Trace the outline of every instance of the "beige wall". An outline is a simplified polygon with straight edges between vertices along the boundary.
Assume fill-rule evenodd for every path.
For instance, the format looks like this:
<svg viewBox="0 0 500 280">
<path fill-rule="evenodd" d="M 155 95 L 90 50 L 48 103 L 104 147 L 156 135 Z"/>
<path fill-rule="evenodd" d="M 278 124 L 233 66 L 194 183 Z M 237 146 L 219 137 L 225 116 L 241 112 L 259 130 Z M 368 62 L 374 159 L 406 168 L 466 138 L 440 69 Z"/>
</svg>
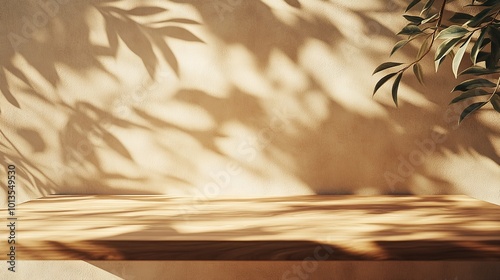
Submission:
<svg viewBox="0 0 500 280">
<path fill-rule="evenodd" d="M 434 194 L 461 193 L 500 204 L 500 138 L 499 116 L 489 107 L 464 122 L 459 128 L 456 124 L 461 107 L 448 106 L 454 81 L 446 68 L 427 78 L 427 86 L 421 87 L 411 75 L 405 76 L 400 91 L 399 110 L 393 104 L 386 86 L 373 99 L 371 93 L 378 76 L 371 77 L 372 69 L 388 59 L 388 52 L 397 39 L 393 34 L 403 23 L 400 16 L 405 1 L 284 1 L 280 0 L 230 1 L 173 0 L 169 1 L 72 1 L 68 3 L 43 0 L 54 5 L 42 8 L 36 1 L 2 1 L 0 5 L 1 25 L 0 80 L 2 93 L 0 97 L 2 142 L 0 155 L 3 169 L 8 162 L 17 165 L 19 202 L 51 193 L 66 194 L 92 193 L 105 194 L 163 194 L 207 197 L 318 194 L 389 194 L 393 193 Z M 415 55 L 416 47 L 411 45 L 393 59 L 408 61 Z M 2 180 L 1 202 L 4 206 L 6 181 Z M 432 61 L 426 60 L 427 73 L 432 73 Z M 155 7 L 126 11 L 139 6 Z M 158 6 L 167 9 L 159 14 Z"/>
<path fill-rule="evenodd" d="M 377 79 L 370 74 L 378 64 L 387 60 L 388 52 L 397 39 L 393 34 L 403 23 L 400 17 L 405 1 L 234 0 L 110 1 L 41 1 L 54 4 L 43 8 L 35 1 L 0 1 L 0 87 L 1 131 L 0 162 L 3 169 L 10 162 L 17 166 L 19 202 L 48 194 L 163 194 L 202 197 L 320 194 L 448 194 L 461 193 L 500 204 L 500 136 L 499 117 L 489 107 L 456 127 L 460 107 L 447 106 L 453 84 L 449 71 L 440 71 L 435 77 L 427 77 L 427 87 L 420 86 L 413 77 L 406 76 L 401 87 L 399 110 L 393 106 L 387 86 L 372 99 L 372 88 Z M 136 269 L 126 272 L 120 263 L 98 262 L 43 263 L 20 261 L 18 279 L 33 279 L 34 275 L 51 279 L 56 275 L 106 279 L 144 277 L 136 273 L 166 273 L 164 264 L 135 264 Z M 369 263 L 360 268 L 348 263 L 323 265 L 317 275 L 334 270 L 351 279 L 365 279 L 364 273 L 382 275 L 383 279 L 417 274 Z M 432 271 L 428 279 L 452 279 L 457 275 L 495 274 L 493 265 L 481 264 L 450 266 L 433 263 L 417 271 Z M 224 262 L 226 272 L 272 278 L 292 266 L 289 262 L 272 267 L 230 267 Z M 177 263 L 168 269 L 170 275 L 182 278 L 188 264 Z M 408 61 L 415 55 L 416 47 L 410 46 L 393 59 Z M 158 8 L 132 10 L 133 15 L 115 8 L 131 9 L 137 6 L 163 7 L 169 11 L 151 15 Z M 2 178 L 0 198 L 2 208 L 6 203 L 6 181 Z M 205 277 L 221 275 L 205 273 L 212 268 L 190 266 Z M 426 69 L 432 73 L 432 61 L 426 60 Z"/>
<path fill-rule="evenodd" d="M 370 77 L 374 67 L 387 59 L 387 53 L 395 39 L 393 32 L 401 25 L 399 4 L 374 1 L 362 5 L 341 1 L 334 3 L 315 1 L 301 2 L 299 8 L 290 6 L 284 1 L 234 1 L 224 5 L 216 1 L 171 1 L 140 3 L 145 6 L 163 7 L 169 10 L 158 14 L 155 8 L 129 11 L 138 3 L 131 1 L 108 4 L 90 0 L 45 6 L 2 2 L 2 121 L 2 161 L 17 165 L 20 201 L 50 193 L 132 193 L 211 196 L 253 196 L 344 193 L 368 194 L 381 193 L 464 193 L 499 204 L 500 198 L 499 140 L 498 115 L 487 109 L 457 128 L 457 111 L 446 105 L 452 96 L 448 93 L 454 82 L 446 70 L 427 78 L 427 87 L 421 87 L 409 75 L 402 85 L 399 110 L 393 107 L 386 87 L 373 100 L 370 95 L 376 78 Z M 410 59 L 415 49 L 411 47 L 396 59 Z"/>
</svg>

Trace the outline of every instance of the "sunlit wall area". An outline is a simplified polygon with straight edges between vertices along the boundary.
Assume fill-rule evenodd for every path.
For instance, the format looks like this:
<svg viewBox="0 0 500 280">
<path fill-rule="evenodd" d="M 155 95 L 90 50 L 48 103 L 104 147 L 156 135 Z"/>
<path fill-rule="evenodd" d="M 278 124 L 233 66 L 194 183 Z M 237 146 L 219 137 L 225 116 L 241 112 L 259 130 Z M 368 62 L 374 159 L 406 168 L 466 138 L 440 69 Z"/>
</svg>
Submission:
<svg viewBox="0 0 500 280">
<path fill-rule="evenodd" d="M 455 82 L 447 60 L 436 75 L 432 59 L 425 60 L 426 86 L 420 86 L 415 77 L 405 76 L 401 84 L 398 109 L 392 102 L 389 86 L 385 86 L 372 98 L 373 87 L 379 77 L 372 77 L 373 68 L 388 59 L 389 52 L 398 38 L 394 35 L 404 24 L 402 16 L 407 1 L 236 0 L 92 1 L 92 0 L 0 1 L 0 95 L 1 162 L 4 169 L 10 164 L 16 165 L 19 201 L 50 194 L 164 194 L 175 196 L 192 196 L 206 199 L 229 196 L 254 197 L 312 194 L 463 194 L 500 204 L 500 117 L 488 106 L 457 126 L 463 104 L 448 106 L 453 96 L 449 93 Z M 410 62 L 419 48 L 408 44 L 393 59 Z M 6 182 L 2 181 L 2 206 L 6 200 Z"/>
</svg>

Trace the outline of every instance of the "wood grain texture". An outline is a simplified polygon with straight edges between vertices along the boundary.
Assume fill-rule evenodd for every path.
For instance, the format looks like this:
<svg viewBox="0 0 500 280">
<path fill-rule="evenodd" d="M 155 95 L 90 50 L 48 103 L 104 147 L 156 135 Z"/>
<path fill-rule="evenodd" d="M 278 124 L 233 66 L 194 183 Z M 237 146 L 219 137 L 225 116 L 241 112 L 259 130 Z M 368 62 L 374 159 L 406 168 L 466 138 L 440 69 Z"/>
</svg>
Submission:
<svg viewBox="0 0 500 280">
<path fill-rule="evenodd" d="M 195 201 L 191 198 L 175 198 L 154 195 L 140 196 L 66 196 L 56 195 L 19 205 L 17 213 L 17 259 L 63 260 L 302 260 L 306 259 L 325 260 L 500 260 L 500 207 L 464 196 L 310 196 L 244 199 L 220 199 L 208 201 Z"/>
</svg>

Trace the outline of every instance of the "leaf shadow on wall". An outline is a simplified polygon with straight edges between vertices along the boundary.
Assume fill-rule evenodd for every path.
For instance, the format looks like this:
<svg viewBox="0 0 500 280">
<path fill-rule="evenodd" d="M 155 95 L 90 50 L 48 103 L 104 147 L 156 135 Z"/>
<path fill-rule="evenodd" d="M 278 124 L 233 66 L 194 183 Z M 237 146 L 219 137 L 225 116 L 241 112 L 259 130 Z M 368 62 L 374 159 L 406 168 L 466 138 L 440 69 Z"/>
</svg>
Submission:
<svg viewBox="0 0 500 280">
<path fill-rule="evenodd" d="M 13 106 L 24 109 L 19 97 L 26 95 L 35 96 L 41 102 L 67 115 L 66 125 L 57 132 L 63 153 L 61 162 L 72 170 L 79 170 L 65 184 L 91 185 L 89 192 L 102 193 L 123 192 L 111 182 L 128 181 L 135 184 L 145 183 L 147 175 L 131 178 L 124 172 L 107 172 L 101 161 L 100 151 L 105 148 L 122 160 L 137 165 L 132 154 L 110 128 L 146 130 L 153 137 L 158 131 L 173 130 L 181 132 L 202 144 L 205 150 L 232 160 L 216 143 L 217 138 L 229 136 L 220 130 L 225 123 L 235 122 L 257 132 L 266 127 L 273 114 L 265 106 L 266 98 L 261 98 L 232 81 L 231 88 L 225 97 L 215 97 L 207 91 L 186 87 L 175 93 L 171 100 L 203 109 L 214 121 L 216 127 L 206 130 L 195 130 L 161 119 L 140 105 L 132 105 L 132 111 L 142 123 L 122 119 L 88 101 L 67 102 L 60 96 L 51 96 L 39 93 L 40 86 L 27 77 L 36 74 L 56 90 L 61 79 L 57 66 L 61 65 L 79 72 L 98 72 L 121 82 L 118 77 L 101 63 L 100 57 L 116 57 L 121 44 L 138 57 L 149 75 L 154 79 L 160 62 L 165 62 L 178 77 L 181 73 L 179 62 L 182 55 L 174 50 L 165 38 L 175 38 L 191 44 L 209 44 L 186 28 L 199 25 L 227 46 L 241 45 L 255 59 L 263 76 L 274 53 L 281 53 L 298 68 L 302 68 L 300 54 L 308 42 L 315 41 L 335 53 L 342 53 L 341 42 L 355 44 L 356 40 L 349 37 L 325 16 L 317 15 L 297 16 L 294 23 L 284 23 L 270 6 L 261 1 L 243 1 L 222 11 L 214 8 L 214 2 L 197 0 L 173 0 L 169 2 L 191 6 L 201 15 L 202 21 L 172 15 L 167 8 L 146 4 L 131 8 L 123 8 L 115 5 L 115 1 L 81 1 L 60 7 L 59 14 L 48 22 L 46 27 L 17 50 L 9 49 L 9 41 L 1 43 L 8 48 L 0 54 L 2 67 L 0 77 L 4 97 Z M 294 117 L 287 120 L 287 126 L 301 133 L 292 133 L 285 129 L 277 133 L 261 148 L 256 148 L 269 161 L 309 187 L 316 194 L 347 194 L 360 193 L 367 189 L 373 192 L 398 194 L 415 192 L 403 181 L 393 189 L 388 189 L 384 171 L 397 170 L 399 154 L 405 156 L 415 150 L 414 139 L 431 132 L 430 124 L 442 125 L 434 119 L 443 119 L 441 110 L 423 108 L 412 103 L 402 103 L 400 111 L 389 105 L 379 105 L 387 115 L 369 117 L 336 101 L 335 96 L 351 94 L 348 89 L 334 91 L 312 69 L 301 69 L 310 84 L 306 92 L 290 93 L 286 96 L 304 108 L 299 111 L 306 115 L 313 115 L 318 108 L 307 105 L 311 96 L 310 92 L 317 92 L 327 114 L 317 125 L 312 126 Z M 454 140 L 437 147 L 437 154 L 449 151 L 455 154 L 464 153 L 463 149 L 475 152 L 499 164 L 499 158 L 490 140 L 495 131 L 476 122 L 466 128 L 477 127 L 477 135 L 455 130 Z M 372 50 L 369 42 L 377 36 L 390 40 L 395 39 L 391 30 L 364 11 L 350 10 L 366 28 L 363 33 L 368 42 L 357 51 L 369 53 L 381 61 L 385 55 Z M 0 10 L 8 30 L 14 30 L 23 24 L 23 15 L 36 13 L 40 8 L 4 1 Z M 193 164 L 196 159 L 182 156 L 176 151 L 176 144 L 166 141 L 164 153 L 179 161 L 188 169 L 193 168 L 188 177 L 180 176 L 167 170 L 160 175 L 188 186 L 193 186 L 192 177 L 199 175 Z M 455 192 L 450 181 L 418 166 L 413 174 L 426 178 L 430 193 L 444 193 Z M 100 13 L 107 36 L 107 45 L 97 45 L 89 39 L 91 31 L 86 13 Z M 44 138 L 35 140 L 37 133 L 26 128 L 20 128 L 17 133 L 34 148 L 47 147 Z M 253 176 L 269 180 L 272 175 L 254 162 L 239 160 L 239 164 L 251 172 Z M 37 166 L 18 154 L 11 146 L 9 151 L 2 155 L 6 161 L 13 159 L 25 163 L 28 171 Z M 302 12 L 305 8 L 304 1 L 283 1 L 284 7 Z M 17 53 L 33 71 L 28 75 L 12 61 Z M 54 190 L 57 183 L 46 183 L 34 181 L 33 186 L 48 193 Z M 440 106 L 446 103 L 446 96 L 430 94 L 423 97 Z M 436 82 L 428 92 L 445 92 L 448 88 Z M 9 85 L 12 79 L 21 84 L 21 91 L 13 93 Z M 411 79 L 405 84 L 416 91 L 423 90 Z M 407 56 L 413 55 L 415 49 L 411 46 L 402 51 Z M 149 193 L 147 189 L 127 189 L 126 192 Z M 319 1 L 331 9 L 336 9 L 338 4 Z M 74 193 L 81 189 L 70 186 L 63 192 Z M 345 62 L 349 63 L 352 58 L 344 56 Z M 336 83 L 336 77 L 332 74 L 331 83 Z M 49 178 L 36 173 L 30 176 Z M 377 34 L 370 34 L 376 25 Z"/>
<path fill-rule="evenodd" d="M 104 188 L 105 180 L 109 178 L 127 180 L 119 174 L 107 174 L 101 167 L 100 160 L 97 154 L 98 146 L 88 141 L 93 137 L 102 140 L 104 145 L 128 160 L 132 159 L 126 147 L 109 130 L 110 126 L 125 127 L 131 124 L 121 120 L 85 101 L 70 104 L 61 96 L 44 93 L 47 87 L 52 88 L 52 92 L 56 92 L 61 83 L 60 68 L 64 67 L 84 75 L 89 72 L 102 74 L 118 83 L 123 82 L 101 62 L 103 57 L 115 58 L 122 44 L 140 58 L 151 78 L 155 78 L 160 61 L 165 61 L 175 75 L 179 75 L 179 65 L 176 57 L 167 41 L 167 37 L 188 42 L 205 43 L 184 26 L 201 25 L 197 21 L 186 18 L 172 17 L 167 8 L 141 4 L 131 8 L 123 8 L 113 5 L 115 1 L 104 1 L 78 1 L 52 6 L 46 6 L 41 3 L 2 1 L 0 5 L 1 36 L 0 43 L 2 50 L 0 54 L 0 90 L 7 103 L 0 103 L 0 110 L 5 106 L 13 106 L 24 111 L 28 110 L 19 100 L 32 98 L 53 110 L 64 112 L 68 118 L 66 126 L 60 131 L 60 142 L 63 153 L 62 166 L 54 167 L 59 174 L 77 176 L 62 184 L 76 183 L 78 178 L 84 184 L 92 185 L 97 189 Z M 2 141 L 2 162 L 15 163 L 19 168 L 20 178 L 32 178 L 26 183 L 39 193 L 53 193 L 58 183 L 51 180 L 49 175 L 37 168 L 35 163 L 18 150 L 15 141 Z M 43 153 L 47 146 L 46 140 L 32 128 L 17 128 L 17 135 L 33 148 L 32 153 Z M 98 44 L 91 40 L 93 31 L 87 15 L 98 12 L 101 16 L 107 39 L 107 45 Z M 71 164 L 79 171 L 88 168 L 98 172 L 99 176 L 92 176 L 65 174 Z M 105 128 L 102 124 L 103 119 L 108 122 Z M 153 48 L 159 49 L 159 53 L 154 52 Z M 8 134 L 4 139 L 9 140 Z"/>
<path fill-rule="evenodd" d="M 449 114 L 454 107 L 443 109 L 449 101 L 449 96 L 437 93 L 449 91 L 449 86 L 441 81 L 450 81 L 448 73 L 441 71 L 430 79 L 425 90 L 412 78 L 404 80 L 405 85 L 416 92 L 435 108 L 424 108 L 412 102 L 404 102 L 397 110 L 392 104 L 382 105 L 388 117 L 366 117 L 340 105 L 328 96 L 329 87 L 320 81 L 315 73 L 307 73 L 311 84 L 310 90 L 324 92 L 329 115 L 318 127 L 312 128 L 290 119 L 290 125 L 301 132 L 298 137 L 284 134 L 277 135 L 263 152 L 276 163 L 288 169 L 316 193 L 329 194 L 345 194 L 365 192 L 379 192 L 389 194 L 404 194 L 413 193 L 411 178 L 417 178 L 420 186 L 427 186 L 419 192 L 439 194 L 460 192 L 448 178 L 428 168 L 419 161 L 411 166 L 410 174 L 400 174 L 399 165 L 414 153 L 424 154 L 422 161 L 430 161 L 435 157 L 447 157 L 448 152 L 456 155 L 467 154 L 472 157 L 477 153 L 489 161 L 499 164 L 500 158 L 491 140 L 499 136 L 495 129 L 472 119 L 457 129 L 454 125 L 458 117 L 455 113 Z M 335 26 L 321 17 L 308 20 L 298 19 L 294 30 L 281 22 L 270 7 L 261 2 L 241 2 L 221 10 L 214 9 L 214 3 L 192 0 L 172 0 L 176 2 L 191 4 L 199 11 L 210 31 L 229 45 L 242 45 L 251 53 L 264 71 L 269 64 L 271 53 L 277 50 L 287 55 L 289 59 L 299 65 L 298 52 L 308 39 L 313 38 L 330 45 L 338 52 L 343 52 L 336 45 L 343 41 L 357 42 L 355 36 L 345 38 Z M 388 12 L 382 9 L 373 11 L 351 11 L 365 26 L 364 34 L 359 35 L 366 41 L 360 48 L 361 52 L 371 53 L 382 61 L 388 53 L 376 53 L 370 42 L 378 36 L 395 42 L 394 33 L 372 15 L 373 12 Z M 414 142 L 428 141 L 435 130 L 448 140 L 444 143 L 435 143 L 429 155 Z M 410 45 L 401 51 L 407 59 L 413 57 L 418 49 Z M 392 2 L 391 11 L 400 11 L 405 5 L 404 1 Z M 388 172 L 398 177 L 397 183 L 391 188 L 386 176 Z M 292 165 L 288 159 L 280 160 L 279 154 L 292 155 Z M 214 107 L 202 105 L 213 113 L 221 106 Z M 350 95 L 347 90 L 333 94 Z M 308 96 L 302 95 L 302 105 Z M 432 61 L 427 60 L 425 65 L 432 65 Z M 331 83 L 335 83 L 335 77 L 333 73 Z M 244 17 L 249 12 L 254 17 Z M 352 60 L 347 56 L 346 61 Z"/>
</svg>

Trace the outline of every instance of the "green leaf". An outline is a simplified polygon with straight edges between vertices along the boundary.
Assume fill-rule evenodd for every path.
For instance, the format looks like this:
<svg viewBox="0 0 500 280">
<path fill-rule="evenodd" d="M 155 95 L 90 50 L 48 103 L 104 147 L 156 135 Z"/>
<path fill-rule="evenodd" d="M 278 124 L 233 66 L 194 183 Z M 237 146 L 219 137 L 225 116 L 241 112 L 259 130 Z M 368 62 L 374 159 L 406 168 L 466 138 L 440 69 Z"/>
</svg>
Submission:
<svg viewBox="0 0 500 280">
<path fill-rule="evenodd" d="M 440 32 L 436 38 L 445 40 L 455 38 L 462 38 L 466 34 L 469 32 L 468 29 L 465 28 L 460 26 L 454 25 L 452 25 L 445 29 Z"/>
<path fill-rule="evenodd" d="M 500 58 L 500 45 L 492 41 L 491 47 L 491 51 L 485 61 L 486 63 L 486 68 L 495 68 L 498 64 L 498 62 Z"/>
<path fill-rule="evenodd" d="M 460 117 L 459 124 L 468 116 L 472 113 L 479 109 L 488 103 L 489 102 L 477 102 L 479 103 L 475 103 L 469 106 L 461 113 Z"/>
<path fill-rule="evenodd" d="M 372 75 L 376 73 L 384 70 L 387 69 L 398 66 L 403 64 L 404 63 L 394 62 L 385 62 L 377 67 L 372 74 Z"/>
<path fill-rule="evenodd" d="M 487 27 L 486 29 L 482 29 L 480 34 L 471 51 L 471 59 L 474 65 L 475 64 L 476 64 L 477 57 L 481 48 L 484 38 L 487 32 Z"/>
<path fill-rule="evenodd" d="M 396 78 L 392 87 L 392 97 L 394 102 L 396 106 L 398 106 L 398 102 L 397 95 L 399 86 L 403 73 L 402 71 Z"/>
<path fill-rule="evenodd" d="M 462 38 L 461 37 L 459 38 L 455 38 L 449 39 L 441 43 L 439 47 L 437 49 L 435 57 L 435 61 L 438 61 L 445 57 L 453 48 Z"/>
<path fill-rule="evenodd" d="M 489 27 L 488 31 L 490 35 L 491 41 L 493 42 L 500 43 L 500 26 L 497 25 L 496 28 L 492 26 Z"/>
<path fill-rule="evenodd" d="M 486 68 L 479 66 L 472 66 L 459 73 L 459 75 L 471 74 L 474 75 L 485 75 L 489 74 L 500 73 L 500 67 L 495 68 L 491 69 Z"/>
<path fill-rule="evenodd" d="M 494 68 L 497 66 L 500 59 L 500 28 L 489 28 L 488 31 L 489 31 L 489 35 L 491 39 L 491 45 L 489 59 L 486 60 L 486 68 Z"/>
<path fill-rule="evenodd" d="M 444 60 L 444 55 L 441 59 L 435 60 L 435 71 L 437 72 L 439 68 L 440 64 L 441 65 Z"/>
<path fill-rule="evenodd" d="M 491 99 L 490 101 L 493 106 L 493 107 L 496 111 L 500 113 L 500 96 L 497 92 Z"/>
<path fill-rule="evenodd" d="M 417 25 L 413 24 L 409 24 L 403 28 L 397 35 L 415 35 L 423 32 L 421 30 Z"/>
<path fill-rule="evenodd" d="M 428 23 L 433 21 L 437 19 L 439 15 L 437 12 L 436 14 L 434 14 L 424 19 L 421 23 L 422 24 Z"/>
<path fill-rule="evenodd" d="M 454 13 L 454 14 L 449 20 L 454 23 L 460 23 L 462 24 L 466 22 L 472 18 L 474 16 L 470 15 L 471 14 L 456 12 L 458 13 Z"/>
<path fill-rule="evenodd" d="M 485 95 L 489 95 L 490 93 L 482 89 L 474 88 L 476 89 L 471 89 L 464 92 L 460 95 L 452 100 L 450 103 L 451 104 L 456 103 L 465 99 L 473 97 Z"/>
<path fill-rule="evenodd" d="M 420 84 L 424 85 L 423 72 L 421 65 L 419 63 L 415 63 L 413 67 L 413 71 Z"/>
<path fill-rule="evenodd" d="M 471 79 L 462 82 L 453 89 L 452 92 L 457 91 L 465 91 L 476 88 L 481 87 L 496 87 L 496 84 L 486 79 Z"/>
<path fill-rule="evenodd" d="M 484 6 L 493 6 L 494 4 L 498 4 L 498 0 L 475 0 L 477 1 L 473 1 L 473 3 L 469 5 L 465 5 L 467 6 L 479 6 L 477 7 Z M 474 2 L 479 2 L 483 4 L 475 5 L 474 4 Z"/>
<path fill-rule="evenodd" d="M 488 58 L 489 60 L 490 52 L 482 51 L 480 51 L 477 57 L 477 62 L 482 62 L 487 60 Z"/>
<path fill-rule="evenodd" d="M 427 13 L 430 9 L 434 3 L 434 0 L 428 0 L 424 6 L 421 12 L 421 15 L 423 15 Z"/>
<path fill-rule="evenodd" d="M 420 2 L 422 1 L 420 0 L 413 0 L 407 7 L 405 11 L 406 12 L 408 11 L 413 7 Z"/>
<path fill-rule="evenodd" d="M 398 73 L 392 73 L 390 74 L 389 74 L 380 79 L 375 86 L 373 94 L 374 96 L 375 94 L 381 86 L 385 84 L 388 80 L 395 76 Z"/>
<path fill-rule="evenodd" d="M 404 15 L 403 16 L 404 18 L 411 22 L 416 24 L 420 24 L 424 19 L 424 18 L 418 16 Z"/>
<path fill-rule="evenodd" d="M 398 42 L 397 42 L 393 48 L 390 54 L 391 56 L 398 50 L 404 46 L 409 42 L 411 41 L 409 40 L 402 40 Z"/>
<path fill-rule="evenodd" d="M 493 14 L 493 7 L 490 8 L 486 8 L 481 11 L 478 13 L 465 24 L 469 26 L 470 27 L 476 27 L 483 23 L 486 17 L 487 18 L 492 12 Z"/>
<path fill-rule="evenodd" d="M 427 52 L 430 47 L 430 45 L 432 41 L 432 36 L 428 36 L 424 41 L 421 46 L 417 54 L 417 60 L 418 60 Z"/>
<path fill-rule="evenodd" d="M 461 62 L 466 50 L 468 45 L 472 38 L 472 36 L 469 36 L 468 40 L 464 43 L 462 45 L 457 52 L 453 60 L 452 65 L 452 69 L 455 76 L 456 79 L 458 75 L 458 70 Z"/>
<path fill-rule="evenodd" d="M 498 0 L 488 0 L 486 1 L 482 1 L 480 2 L 485 2 L 479 6 L 492 6 L 496 4 L 498 4 Z"/>
</svg>

